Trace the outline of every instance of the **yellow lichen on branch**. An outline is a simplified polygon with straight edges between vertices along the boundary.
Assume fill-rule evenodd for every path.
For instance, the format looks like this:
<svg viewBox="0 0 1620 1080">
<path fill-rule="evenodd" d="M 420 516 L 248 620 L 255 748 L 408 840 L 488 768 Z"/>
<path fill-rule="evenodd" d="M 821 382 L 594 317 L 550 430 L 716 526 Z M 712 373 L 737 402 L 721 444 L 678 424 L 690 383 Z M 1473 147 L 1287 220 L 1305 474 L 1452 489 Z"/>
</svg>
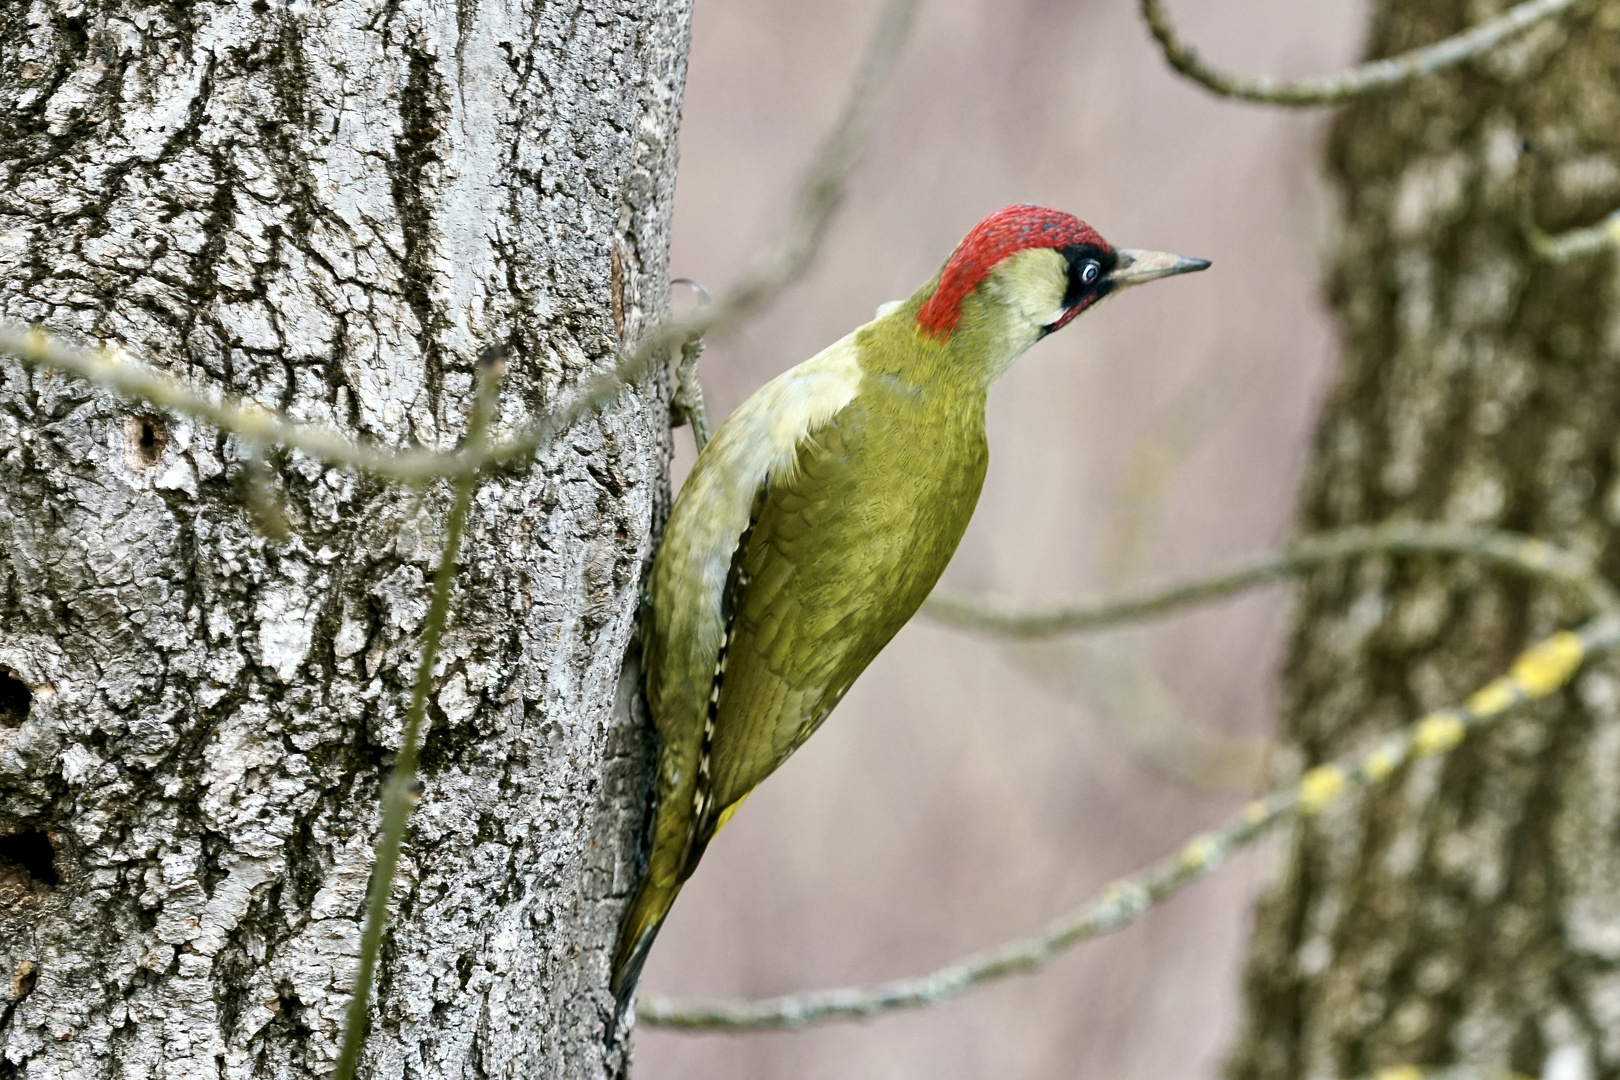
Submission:
<svg viewBox="0 0 1620 1080">
<path fill-rule="evenodd" d="M 1194 835 L 1173 854 L 1133 876 L 1109 885 L 1094 899 L 1037 934 L 977 953 L 926 975 L 876 985 L 809 992 L 750 1002 L 674 1002 L 650 997 L 637 1006 L 638 1019 L 646 1024 L 694 1030 L 759 1030 L 869 1017 L 893 1010 L 937 1003 L 986 982 L 1039 969 L 1069 947 L 1130 923 L 1153 905 L 1221 865 L 1232 852 L 1249 844 L 1273 826 L 1303 814 L 1320 813 L 1341 803 L 1349 794 L 1390 778 L 1405 759 L 1443 754 L 1459 745 L 1471 730 L 1492 723 L 1504 711 L 1475 712 L 1468 704 L 1429 714 L 1367 753 L 1313 768 L 1291 786 L 1250 804 L 1220 827 Z M 1602 614 L 1573 631 L 1559 632 L 1525 651 L 1501 680 L 1512 685 L 1511 705 L 1566 687 L 1586 658 L 1620 648 L 1620 614 L 1601 605 Z"/>
</svg>

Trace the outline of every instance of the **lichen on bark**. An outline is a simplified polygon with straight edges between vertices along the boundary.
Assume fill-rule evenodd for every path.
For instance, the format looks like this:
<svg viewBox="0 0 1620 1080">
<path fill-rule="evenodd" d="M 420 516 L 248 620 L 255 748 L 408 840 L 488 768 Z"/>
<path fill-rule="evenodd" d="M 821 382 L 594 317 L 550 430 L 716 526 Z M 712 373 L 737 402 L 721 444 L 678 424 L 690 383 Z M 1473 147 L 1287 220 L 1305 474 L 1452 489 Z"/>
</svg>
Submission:
<svg viewBox="0 0 1620 1080">
<path fill-rule="evenodd" d="M 1529 223 L 1553 231 L 1592 223 L 1620 203 L 1620 7 L 1606 2 L 1541 27 L 1481 60 L 1348 107 L 1331 129 L 1327 165 L 1342 194 L 1343 226 L 1328 291 L 1342 328 L 1342 369 L 1319 426 L 1299 517 L 1304 532 L 1392 519 L 1504 527 L 1536 535 L 1586 555 L 1611 579 L 1620 567 L 1620 426 L 1620 279 L 1612 253 L 1559 267 L 1536 259 L 1525 237 Z M 1343 1078 L 1398 1064 L 1482 1063 L 1536 1075 L 1611 1077 L 1620 1074 L 1620 904 L 1620 666 L 1605 660 L 1586 672 L 1573 691 L 1537 705 L 1440 761 L 1424 762 L 1323 818 L 1305 820 L 1286 842 L 1279 877 L 1260 907 L 1247 973 L 1245 1029 L 1227 1070 L 1234 1080 Z M 1556 594 L 1464 564 L 1378 558 L 1313 575 L 1302 594 L 1284 680 L 1283 733 L 1308 764 L 1369 744 L 1377 735 L 1458 697 L 1502 668 L 1522 645 L 1580 615 Z M 1444 37 L 1506 6 L 1457 0 L 1373 3 L 1371 52 L 1380 57 Z"/>
<path fill-rule="evenodd" d="M 501 423 L 515 427 L 551 408 L 662 307 L 688 19 L 687 0 L 576 0 L 568 4 L 335 0 L 174 4 L 135 0 L 25 0 L 0 7 L 0 313 L 82 338 L 114 340 L 169 372 L 391 445 L 452 446 L 465 420 L 476 356 L 493 343 L 511 353 Z M 330 1071 L 353 971 L 382 777 L 397 742 L 449 491 L 396 489 L 125 404 L 81 385 L 0 360 L 0 1077 L 305 1077 Z M 645 802 L 646 739 L 620 668 L 632 636 L 642 568 L 666 490 L 668 389 L 655 377 L 576 425 L 533 460 L 488 476 L 475 499 L 430 713 L 420 801 L 407 842 L 365 1068 L 374 1076 L 610 1076 L 626 1070 L 624 1045 L 603 1046 L 608 951 L 632 876 Z M 270 536 L 252 514 L 252 459 L 266 461 L 286 537 Z"/>
</svg>

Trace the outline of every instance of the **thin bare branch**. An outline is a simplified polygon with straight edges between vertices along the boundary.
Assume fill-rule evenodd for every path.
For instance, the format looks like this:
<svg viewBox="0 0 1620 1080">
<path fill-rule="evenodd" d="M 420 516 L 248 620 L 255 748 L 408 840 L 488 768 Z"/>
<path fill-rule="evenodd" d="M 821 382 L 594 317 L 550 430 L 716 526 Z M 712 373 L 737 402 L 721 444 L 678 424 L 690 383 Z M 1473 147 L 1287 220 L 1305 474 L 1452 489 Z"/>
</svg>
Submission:
<svg viewBox="0 0 1620 1080">
<path fill-rule="evenodd" d="M 1559 234 L 1549 234 L 1539 229 L 1530 229 L 1530 244 L 1534 254 L 1547 261 L 1560 264 L 1611 249 L 1620 248 L 1620 211 L 1615 211 L 1594 225 L 1570 230 Z"/>
<path fill-rule="evenodd" d="M 1178 36 L 1160 0 L 1142 0 L 1141 13 L 1173 69 L 1219 96 L 1258 103 L 1294 107 L 1338 104 L 1358 97 L 1391 90 L 1419 76 L 1430 74 L 1479 56 L 1540 23 L 1579 6 L 1586 0 L 1528 0 L 1481 24 L 1432 45 L 1389 58 L 1368 62 L 1332 75 L 1283 82 L 1267 76 L 1244 77 L 1223 72 L 1212 67 Z"/>
<path fill-rule="evenodd" d="M 839 119 L 823 145 L 798 193 L 794 213 L 784 234 L 765 259 L 714 303 L 705 305 L 686 320 L 671 320 L 656 326 L 620 357 L 614 368 L 581 388 L 574 402 L 490 451 L 489 462 L 498 463 L 533 452 L 583 415 L 603 406 L 624 384 L 638 381 L 649 369 L 655 357 L 667 355 L 670 349 L 700 348 L 704 336 L 727 329 L 761 308 L 801 275 L 819 247 L 866 139 L 878 94 L 891 74 L 913 23 L 918 0 L 888 0 L 864 54 Z"/>
<path fill-rule="evenodd" d="M 890 77 L 913 23 L 918 0 L 888 0 L 864 54 L 839 119 L 822 146 L 798 194 L 789 227 L 770 253 L 716 302 L 705 305 L 686 320 L 671 320 L 656 326 L 620 357 L 613 370 L 584 385 L 571 405 L 544 419 L 513 439 L 492 448 L 488 460 L 497 464 L 532 452 L 583 415 L 603 406 L 624 384 L 638 381 L 649 369 L 655 357 L 667 355 L 671 349 L 698 348 L 706 335 L 727 329 L 761 308 L 801 275 L 820 246 L 867 136 L 878 93 Z"/>
<path fill-rule="evenodd" d="M 483 468 L 531 455 L 586 415 L 597 410 L 647 374 L 655 357 L 732 325 L 764 305 L 801 274 L 819 246 L 868 131 L 877 93 L 892 71 L 913 20 L 918 0 L 889 0 L 860 66 L 847 102 L 802 187 L 787 232 L 761 264 L 718 301 L 688 320 L 663 323 L 615 359 L 613 367 L 584 381 L 569 400 L 510 439 L 475 454 L 464 447 L 448 454 L 424 450 L 393 451 L 356 442 L 325 426 L 298 424 L 280 413 L 227 396 L 200 393 L 178 379 L 129 359 L 117 348 L 86 349 L 70 346 L 39 330 L 0 320 L 0 353 L 15 356 L 28 366 L 60 371 L 163 410 L 188 415 L 256 443 L 273 443 L 297 449 L 320 461 L 388 479 L 416 483 L 438 477 L 469 475 Z"/>
<path fill-rule="evenodd" d="M 1219 599 L 1273 580 L 1370 554 L 1425 554 L 1470 557 L 1522 574 L 1561 584 L 1581 594 L 1599 612 L 1620 611 L 1620 596 L 1579 557 L 1532 538 L 1507 532 L 1399 523 L 1343 529 L 1300 540 L 1279 552 L 1250 557 L 1226 569 L 1179 582 L 1147 587 L 1093 602 L 1044 610 L 1021 608 L 994 601 L 942 595 L 931 597 L 921 610 L 940 622 L 1010 637 L 1030 639 L 1103 628 L 1153 617 L 1187 606 Z"/>
<path fill-rule="evenodd" d="M 369 994 L 387 922 L 389 901 L 408 820 L 416 801 L 416 773 L 427 701 L 432 687 L 433 670 L 447 617 L 457 559 L 471 502 L 477 483 L 477 473 L 469 472 L 458 477 L 439 564 L 436 571 L 422 637 L 421 652 L 397 759 L 383 787 L 380 832 L 371 874 L 358 968 L 347 1012 L 343 1040 L 334 1080 L 353 1080 L 369 1024 Z M 504 358 L 494 357 L 481 363 L 477 391 L 466 434 L 466 448 L 474 457 L 481 449 L 496 413 Z"/>
<path fill-rule="evenodd" d="M 1138 760 L 1171 780 L 1205 790 L 1235 792 L 1250 796 L 1266 789 L 1265 766 L 1273 745 L 1269 739 L 1225 735 L 1199 724 L 1150 661 L 1142 634 L 1009 642 L 1005 659 L 1064 697 L 1089 701 L 1095 714 L 1113 727 Z M 1175 477 L 1245 385 L 1245 368 L 1252 366 L 1239 357 L 1228 357 L 1207 366 L 1180 389 L 1123 458 L 1115 505 L 1102 530 L 1098 566 L 1101 588 L 1111 593 L 1139 579 L 1153 534 L 1162 523 L 1165 499 Z"/>
<path fill-rule="evenodd" d="M 352 467 L 364 472 L 382 473 L 403 463 L 405 455 L 358 445 L 328 427 L 295 423 L 280 413 L 227 396 L 202 394 L 174 377 L 134 361 L 116 346 L 93 349 L 71 346 L 47 332 L 18 323 L 0 320 L 0 354 L 12 355 L 30 367 L 61 372 L 164 411 L 191 416 L 257 445 L 271 443 L 297 449 L 327 463 Z"/>
<path fill-rule="evenodd" d="M 1559 632 L 1524 651 L 1506 674 L 1490 682 L 1458 706 L 1431 713 L 1367 753 L 1311 769 L 1292 787 L 1255 801 L 1223 825 L 1194 837 L 1177 852 L 1135 875 L 1107 886 L 1095 899 L 1036 934 L 970 956 L 927 975 L 884 983 L 873 987 L 824 990 L 749 1002 L 676 1002 L 650 997 L 637 1006 L 637 1018 L 644 1024 L 692 1030 L 750 1030 L 803 1027 L 812 1024 L 869 1017 L 897 1009 L 934 1004 L 1005 976 L 1036 971 L 1069 947 L 1132 922 L 1155 903 L 1217 868 L 1228 856 L 1280 822 L 1300 814 L 1317 814 L 1339 803 L 1348 792 L 1383 781 L 1409 760 L 1447 753 L 1476 728 L 1487 725 L 1518 704 L 1546 696 L 1565 687 L 1588 658 L 1620 647 L 1620 615 L 1607 613 L 1575 630 Z"/>
<path fill-rule="evenodd" d="M 880 15 L 876 29 L 868 44 L 837 122 L 823 144 L 799 192 L 789 227 L 768 257 L 710 308 L 702 312 L 681 336 L 710 333 L 732 324 L 763 306 L 801 275 L 821 245 L 831 219 L 843 198 L 847 181 L 865 143 L 879 92 L 890 78 L 913 25 L 918 0 L 889 0 Z"/>
</svg>

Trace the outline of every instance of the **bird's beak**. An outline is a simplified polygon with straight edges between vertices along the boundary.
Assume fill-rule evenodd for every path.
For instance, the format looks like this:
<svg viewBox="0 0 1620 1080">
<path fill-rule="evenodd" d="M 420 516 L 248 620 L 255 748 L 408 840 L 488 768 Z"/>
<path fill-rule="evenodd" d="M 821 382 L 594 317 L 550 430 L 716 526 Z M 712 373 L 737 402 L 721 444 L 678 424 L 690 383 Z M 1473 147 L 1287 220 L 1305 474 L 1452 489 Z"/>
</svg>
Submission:
<svg viewBox="0 0 1620 1080">
<path fill-rule="evenodd" d="M 1116 249 L 1117 263 L 1109 278 L 1115 291 L 1128 287 L 1170 276 L 1204 270 L 1212 264 L 1209 260 L 1182 256 L 1161 252 L 1126 249 Z"/>
</svg>

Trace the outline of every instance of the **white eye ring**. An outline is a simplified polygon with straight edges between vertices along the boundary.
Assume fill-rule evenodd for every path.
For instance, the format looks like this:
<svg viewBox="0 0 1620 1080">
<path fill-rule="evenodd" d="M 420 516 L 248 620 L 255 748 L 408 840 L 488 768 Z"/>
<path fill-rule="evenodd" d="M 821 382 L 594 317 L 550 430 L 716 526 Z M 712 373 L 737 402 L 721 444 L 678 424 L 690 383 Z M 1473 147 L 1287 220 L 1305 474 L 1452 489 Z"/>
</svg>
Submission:
<svg viewBox="0 0 1620 1080">
<path fill-rule="evenodd" d="M 1089 261 L 1084 264 L 1081 273 L 1081 279 L 1084 284 L 1090 284 L 1096 281 L 1100 273 L 1100 265 L 1095 261 Z"/>
</svg>

